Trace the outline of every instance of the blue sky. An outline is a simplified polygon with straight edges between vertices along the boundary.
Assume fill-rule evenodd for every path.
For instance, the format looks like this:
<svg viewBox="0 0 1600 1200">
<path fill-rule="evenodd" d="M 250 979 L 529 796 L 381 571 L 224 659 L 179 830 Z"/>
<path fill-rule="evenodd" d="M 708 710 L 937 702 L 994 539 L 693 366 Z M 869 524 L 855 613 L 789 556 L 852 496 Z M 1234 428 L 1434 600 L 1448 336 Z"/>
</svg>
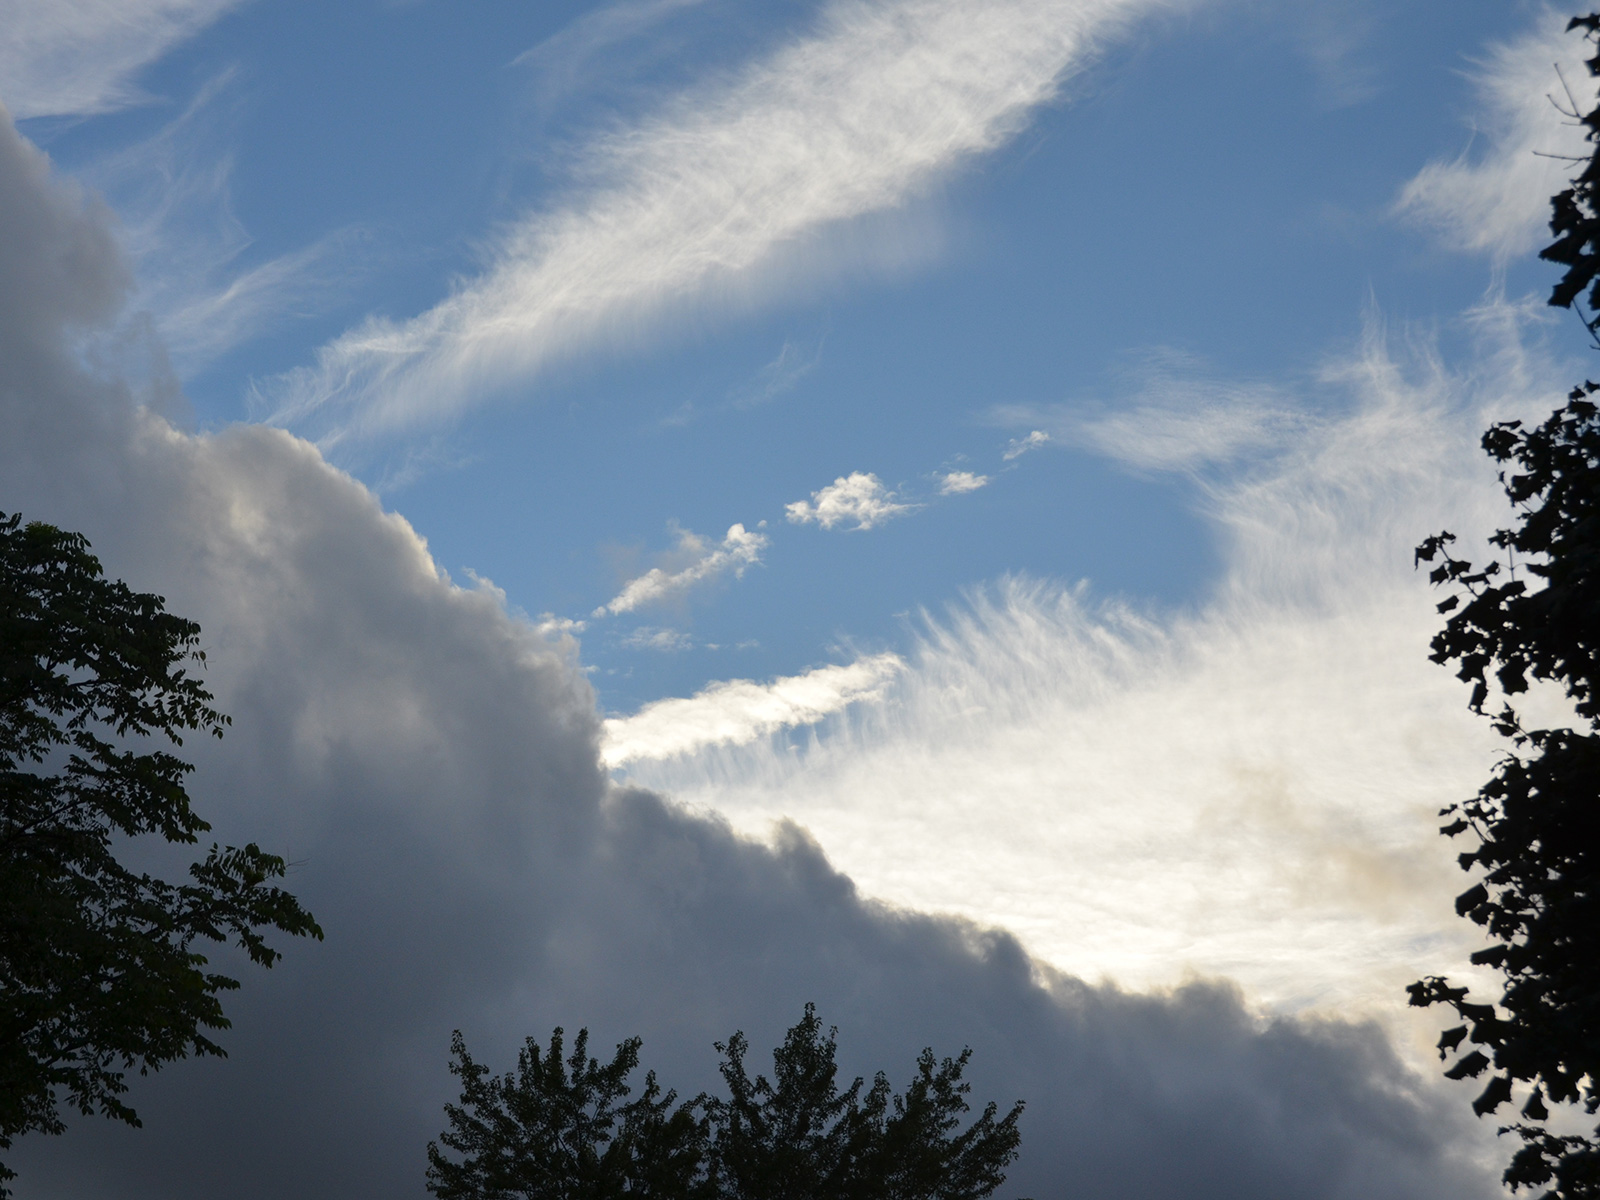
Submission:
<svg viewBox="0 0 1600 1200">
<path fill-rule="evenodd" d="M 14 0 L 0 27 L 0 95 L 15 123 L 0 148 L 0 303 L 17 305 L 0 390 L 10 415 L 0 505 L 86 531 L 110 569 L 202 621 L 231 737 L 203 754 L 197 785 L 226 835 L 288 845 L 310 904 L 348 946 L 241 999 L 239 1072 L 264 1096 L 294 1094 L 294 1029 L 346 1037 L 312 1072 L 336 1108 L 342 1087 L 383 1091 L 389 1129 L 427 1137 L 442 1095 L 432 1056 L 457 1024 L 503 1050 L 542 1022 L 643 1034 L 680 1065 L 741 1020 L 758 1043 L 813 997 L 876 1054 L 918 1037 L 971 1039 L 997 1087 L 1038 1087 L 1099 1037 L 1149 1066 L 1152 1108 L 1191 1131 L 1200 1160 L 1257 1163 L 1229 1195 L 1494 1195 L 1491 1136 L 1458 1120 L 1467 1099 L 1433 1078 L 1433 1019 L 1405 1010 L 1402 986 L 1430 970 L 1461 976 L 1474 940 L 1450 906 L 1463 885 L 1434 814 L 1476 787 L 1497 747 L 1426 650 L 1438 618 L 1410 550 L 1444 526 L 1474 547 L 1506 515 L 1476 440 L 1488 420 L 1545 412 L 1588 367 L 1578 322 L 1543 305 L 1551 270 L 1535 261 L 1548 200 L 1583 141 L 1546 97 L 1594 92 L 1562 13 L 1538 5 L 1212 0 L 892 0 L 754 5 L 733 0 L 626 0 L 615 5 Z M 81 1160 L 38 1151 L 33 1165 L 62 1195 L 109 1195 L 232 1103 L 240 1138 L 325 1135 L 245 1112 L 220 1074 L 155 1086 L 148 1152 L 103 1133 Z M 1040 1154 L 1017 1177 L 1038 1196 L 1118 1178 L 1118 1134 L 1045 1095 Z M 1291 1049 L 1327 1112 L 1400 1104 L 1386 1126 L 1313 1114 L 1284 1137 L 1251 1134 Z M 404 1154 L 373 1130 L 316 1143 L 334 1179 L 379 1178 Z M 1141 1194 L 1194 1197 L 1197 1165 L 1177 1155 Z M 1120 1094 L 1116 1072 L 1084 1067 L 1086 1100 Z M 182 1194 L 214 1194 L 200 1165 Z"/>
<path fill-rule="evenodd" d="M 1008 573 L 1091 582 L 1098 592 L 1180 607 L 1203 596 L 1220 569 L 1215 544 L 1183 480 L 1142 478 L 1071 447 L 1003 463 L 1005 445 L 1032 428 L 1017 408 L 1110 406 L 1161 374 L 1292 386 L 1357 337 L 1369 309 L 1398 324 L 1443 325 L 1490 282 L 1483 259 L 1452 254 L 1391 211 L 1401 188 L 1425 161 L 1472 151 L 1472 57 L 1526 27 L 1529 14 L 1501 4 L 1464 5 L 1443 23 L 1428 6 L 1346 7 L 1311 20 L 1290 5 L 1163 5 L 1098 38 L 1051 101 L 1027 107 L 989 153 L 955 154 L 902 199 L 853 221 L 810 222 L 800 247 L 722 285 L 692 288 L 664 312 L 620 317 L 589 346 L 486 387 L 450 379 L 444 411 L 400 432 L 342 443 L 329 451 L 417 526 L 445 570 L 491 578 L 524 611 L 580 619 L 676 544 L 675 526 L 717 541 L 733 523 L 770 522 L 760 564 L 593 630 L 583 641 L 604 708 L 619 712 L 729 676 L 785 675 L 840 657 L 841 648 L 903 645 L 905 615 Z M 170 172 L 195 180 L 190 202 L 154 219 L 164 246 L 140 263 L 149 286 L 192 287 L 196 266 L 211 266 L 210 288 L 281 263 L 269 301 L 237 318 L 214 351 L 177 364 L 200 429 L 263 416 L 272 406 L 249 398 L 372 314 L 404 322 L 481 273 L 501 231 L 532 214 L 577 210 L 598 191 L 578 166 L 608 132 L 635 130 L 816 32 L 817 12 L 800 4 L 755 11 L 709 2 L 589 10 L 511 5 L 246 6 L 228 13 L 135 76 L 143 102 L 95 118 L 24 123 L 63 168 L 99 178 L 134 220 Z M 922 510 L 864 532 L 788 526 L 784 506 L 852 472 L 870 473 Z M 938 476 L 956 469 L 991 478 L 983 491 L 940 498 Z M 1523 256 L 1505 282 L 1514 291 L 1542 278 Z M 155 138 L 165 151 L 107 165 Z M 288 418 L 289 428 L 327 437 L 324 424 Z M 670 652 L 628 643 L 642 627 Z"/>
</svg>

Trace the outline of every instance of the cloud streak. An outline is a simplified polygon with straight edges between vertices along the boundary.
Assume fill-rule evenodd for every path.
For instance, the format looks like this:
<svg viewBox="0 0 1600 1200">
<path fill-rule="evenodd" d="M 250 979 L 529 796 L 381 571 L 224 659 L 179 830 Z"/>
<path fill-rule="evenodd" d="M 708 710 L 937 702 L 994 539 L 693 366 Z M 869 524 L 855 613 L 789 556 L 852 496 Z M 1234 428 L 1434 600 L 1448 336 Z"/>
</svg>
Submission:
<svg viewBox="0 0 1600 1200">
<path fill-rule="evenodd" d="M 657 566 L 628 582 L 613 600 L 593 610 L 593 618 L 626 613 L 679 596 L 696 586 L 729 573 L 738 578 L 748 566 L 759 563 L 761 553 L 768 544 L 768 537 L 757 530 L 749 530 L 737 522 L 730 527 L 721 543 L 714 546 L 689 530 L 679 531 L 679 543 L 674 556 L 689 559 L 688 565 L 672 570 Z"/>
<path fill-rule="evenodd" d="M 885 685 L 906 667 L 896 654 L 881 653 L 841 665 L 832 665 L 765 683 L 743 680 L 719 682 L 691 697 L 669 699 L 648 704 L 632 716 L 605 721 L 602 760 L 612 769 L 631 762 L 679 757 L 713 746 L 742 746 L 785 728 L 812 725 L 854 703 L 882 698 Z"/>
<path fill-rule="evenodd" d="M 529 215 L 500 240 L 490 269 L 426 313 L 402 323 L 374 318 L 321 348 L 315 363 L 267 386 L 260 399 L 274 422 L 311 432 L 330 445 L 355 436 L 400 432 L 431 423 L 540 370 L 551 358 L 618 335 L 688 299 L 706 300 L 753 286 L 756 273 L 782 253 L 836 223 L 898 208 L 974 157 L 1007 141 L 1033 110 L 1058 95 L 1063 77 L 1125 23 L 1162 0 L 1000 0 L 976 6 L 959 0 L 897 0 L 874 6 L 840 2 L 825 7 L 812 34 L 789 43 L 742 72 L 733 82 L 684 95 L 654 117 L 595 146 L 584 178 L 601 181 L 567 208 Z"/>
</svg>

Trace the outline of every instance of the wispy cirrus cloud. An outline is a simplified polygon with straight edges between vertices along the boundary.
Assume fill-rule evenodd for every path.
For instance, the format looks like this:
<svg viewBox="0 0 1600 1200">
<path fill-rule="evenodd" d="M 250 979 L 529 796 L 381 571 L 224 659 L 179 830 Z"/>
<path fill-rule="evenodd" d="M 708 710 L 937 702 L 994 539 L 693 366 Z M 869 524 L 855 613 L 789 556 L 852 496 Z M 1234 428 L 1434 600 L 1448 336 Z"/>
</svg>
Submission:
<svg viewBox="0 0 1600 1200">
<path fill-rule="evenodd" d="M 649 704 L 633 715 L 605 721 L 602 760 L 612 768 L 632 762 L 675 758 L 711 747 L 745 745 L 785 728 L 811 725 L 858 702 L 881 698 L 885 685 L 905 668 L 904 660 L 892 653 L 879 653 L 842 665 L 831 665 L 764 683 L 748 680 L 718 682 L 691 697 L 667 699 Z"/>
<path fill-rule="evenodd" d="M 253 238 L 234 212 L 231 183 L 234 162 L 229 147 L 239 107 L 234 72 L 224 71 L 206 82 L 178 115 L 145 138 L 94 161 L 81 172 L 83 179 L 109 199 L 120 216 L 119 231 L 139 285 L 130 307 L 148 314 L 180 377 L 188 378 L 222 355 L 277 325 L 321 311 L 350 285 L 353 251 L 364 239 L 360 229 L 340 229 L 285 253 L 262 259 L 252 254 Z"/>
<path fill-rule="evenodd" d="M 1485 143 L 1476 157 L 1467 150 L 1454 160 L 1430 163 L 1406 184 L 1396 203 L 1396 212 L 1433 227 L 1447 244 L 1459 249 L 1486 252 L 1503 259 L 1532 252 L 1545 232 L 1550 196 L 1560 190 L 1589 151 L 1581 124 L 1558 119 L 1554 106 L 1565 108 L 1575 99 L 1580 114 L 1595 104 L 1595 84 L 1583 63 L 1593 52 L 1578 33 L 1565 33 L 1568 14 L 1545 7 L 1530 33 L 1493 47 L 1474 73 L 1480 97 L 1480 124 L 1475 131 Z M 1569 99 L 1562 80 L 1576 95 Z"/>
<path fill-rule="evenodd" d="M 372 318 L 320 349 L 313 364 L 264 386 L 258 400 L 273 421 L 316 435 L 326 445 L 353 437 L 399 432 L 431 423 L 542 369 L 552 358 L 619 335 L 673 306 L 740 293 L 781 253 L 833 224 L 901 207 L 970 159 L 1009 140 L 1037 106 L 1057 97 L 1063 78 L 1136 15 L 1176 0 L 898 0 L 874 6 L 840 2 L 824 8 L 811 35 L 788 42 L 731 81 L 684 94 L 654 117 L 596 143 L 584 173 L 591 189 L 562 209 L 528 215 L 500 240 L 491 267 L 432 309 L 406 322 Z"/>
<path fill-rule="evenodd" d="M 17 119 L 50 116 L 82 116 L 106 112 L 138 102 L 141 97 L 132 80 L 138 71 L 239 4 L 242 0 L 0 0 L 0 100 Z"/>
<path fill-rule="evenodd" d="M 896 493 L 886 488 L 874 473 L 853 472 L 814 492 L 809 500 L 795 501 L 785 506 L 789 522 L 797 524 L 816 523 L 826 530 L 842 525 L 851 530 L 868 530 L 894 517 L 913 511 L 917 506 L 901 502 Z"/>
<path fill-rule="evenodd" d="M 760 555 L 768 543 L 768 536 L 758 530 L 747 530 L 743 524 L 735 523 L 718 545 L 689 530 L 678 530 L 678 544 L 671 557 L 684 565 L 655 567 L 628 582 L 612 600 L 594 610 L 592 618 L 625 613 L 679 596 L 696 586 L 729 573 L 737 577 L 749 566 L 760 562 Z"/>
</svg>

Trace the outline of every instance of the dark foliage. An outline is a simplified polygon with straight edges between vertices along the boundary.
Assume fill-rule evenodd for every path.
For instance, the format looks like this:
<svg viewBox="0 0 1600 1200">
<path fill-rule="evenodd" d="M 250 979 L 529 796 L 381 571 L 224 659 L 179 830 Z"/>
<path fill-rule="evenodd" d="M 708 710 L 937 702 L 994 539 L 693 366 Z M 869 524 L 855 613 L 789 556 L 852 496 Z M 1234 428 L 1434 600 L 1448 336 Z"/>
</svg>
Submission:
<svg viewBox="0 0 1600 1200">
<path fill-rule="evenodd" d="M 458 1031 L 451 1069 L 463 1082 L 461 1103 L 445 1106 L 449 1128 L 440 1139 L 456 1158 L 429 1144 L 428 1188 L 442 1200 L 601 1200 L 612 1197 L 671 1197 L 692 1200 L 980 1200 L 999 1187 L 1018 1151 L 1020 1102 L 1002 1119 L 993 1103 L 962 1131 L 969 1085 L 961 1080 L 970 1052 L 938 1062 L 928 1049 L 918 1059 L 917 1076 L 903 1095 L 895 1095 L 881 1073 L 867 1089 L 859 1077 L 842 1092 L 837 1085 L 834 1030 L 826 1034 L 811 1005 L 775 1051 L 773 1078 L 750 1078 L 743 1063 L 748 1044 L 741 1033 L 718 1045 L 728 1099 L 699 1096 L 679 1104 L 675 1092 L 662 1093 L 652 1071 L 638 1100 L 626 1101 L 626 1078 L 637 1067 L 639 1039 L 623 1042 L 609 1066 L 587 1056 L 587 1033 L 580 1032 L 570 1059 L 562 1061 L 562 1030 L 556 1030 L 546 1053 L 530 1038 L 513 1073 L 497 1078 L 470 1058 Z"/>
<path fill-rule="evenodd" d="M 0 1149 L 24 1132 L 62 1133 L 61 1103 L 139 1125 L 135 1111 L 124 1100 L 126 1070 L 146 1073 L 187 1055 L 223 1055 L 208 1033 L 229 1027 L 218 996 L 238 981 L 207 970 L 196 941 L 236 942 L 255 963 L 270 967 L 279 956 L 262 938 L 263 928 L 321 938 L 320 928 L 292 896 L 267 882 L 284 874 L 284 861 L 255 847 L 212 847 L 180 886 L 129 871 L 114 854 L 114 840 L 156 833 L 169 842 L 192 844 L 210 827 L 192 809 L 183 782 L 191 767 L 165 749 L 144 749 L 144 739 L 159 735 L 179 747 L 183 730 L 220 735 L 228 721 L 184 664 L 203 661 L 197 625 L 165 612 L 162 599 L 106 579 L 82 536 L 0 513 Z M 0 1165 L 0 1197 L 14 1174 Z"/>
<path fill-rule="evenodd" d="M 1480 568 L 1450 555 L 1451 534 L 1442 533 L 1419 546 L 1417 560 L 1437 564 L 1429 578 L 1456 591 L 1437 607 L 1450 618 L 1433 642 L 1433 661 L 1456 665 L 1458 677 L 1472 685 L 1471 707 L 1481 714 L 1493 691 L 1502 699 L 1492 725 L 1511 745 L 1474 800 L 1444 809 L 1446 836 L 1472 835 L 1476 846 L 1459 857 L 1462 868 L 1481 876 L 1457 901 L 1457 911 L 1484 928 L 1494 943 L 1471 958 L 1502 973 L 1504 985 L 1498 1004 L 1479 1003 L 1441 977 L 1430 977 L 1408 988 L 1413 1005 L 1447 1004 L 1463 1022 L 1444 1032 L 1438 1045 L 1442 1059 L 1455 1055 L 1448 1079 L 1489 1077 L 1472 1107 L 1481 1117 L 1512 1101 L 1518 1084 L 1528 1091 L 1519 1120 L 1504 1128 L 1523 1139 L 1503 1178 L 1514 1188 L 1546 1186 L 1550 1200 L 1600 1200 L 1600 1138 L 1552 1131 L 1548 1104 L 1578 1105 L 1591 1116 L 1600 1110 L 1600 690 L 1600 413 L 1593 398 L 1600 386 L 1590 382 L 1574 390 L 1563 407 L 1534 429 L 1514 421 L 1495 425 L 1483 436 L 1483 449 L 1503 467 L 1500 478 L 1519 520 L 1490 539 L 1505 559 Z M 1542 257 L 1568 266 L 1550 301 L 1568 307 L 1589 287 L 1591 310 L 1600 302 L 1600 164 L 1599 151 L 1567 189 L 1553 199 L 1555 242 Z M 1568 728 L 1527 729 L 1513 704 L 1533 679 L 1559 685 L 1572 703 L 1577 721 Z M 1593 40 L 1600 32 L 1600 14 L 1571 22 Z M 1600 148 L 1599 107 L 1581 118 Z M 1600 76 L 1600 56 L 1589 61 L 1590 72 Z"/>
</svg>

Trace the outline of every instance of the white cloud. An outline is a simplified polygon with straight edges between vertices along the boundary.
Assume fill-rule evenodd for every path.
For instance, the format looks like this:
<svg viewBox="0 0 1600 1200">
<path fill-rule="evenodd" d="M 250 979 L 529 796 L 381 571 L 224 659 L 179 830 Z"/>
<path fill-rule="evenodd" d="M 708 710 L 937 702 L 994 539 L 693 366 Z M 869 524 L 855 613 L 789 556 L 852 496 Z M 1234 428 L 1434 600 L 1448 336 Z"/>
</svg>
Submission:
<svg viewBox="0 0 1600 1200">
<path fill-rule="evenodd" d="M 632 716 L 606 720 L 602 757 L 608 768 L 642 760 L 678 757 L 717 745 L 743 745 L 787 727 L 810 725 L 857 702 L 881 698 L 885 684 L 906 666 L 896 654 L 882 653 L 842 665 L 832 665 L 763 683 L 747 680 L 718 681 L 692 697 L 652 702 Z"/>
<path fill-rule="evenodd" d="M 944 495 L 961 494 L 977 490 L 987 485 L 990 481 L 988 476 L 962 470 L 947 472 L 941 479 L 940 493 Z"/>
<path fill-rule="evenodd" d="M 1044 431 L 1035 429 L 1024 437 L 1010 441 L 1003 455 L 1004 461 L 1011 461 L 1050 442 L 1050 435 Z"/>
<path fill-rule="evenodd" d="M 262 427 L 191 437 L 131 405 L 123 386 L 82 369 L 67 332 L 114 318 L 125 277 L 100 213 L 50 185 L 43 160 L 0 127 L 0 468 L 8 509 L 86 532 L 110 574 L 161 594 L 205 629 L 208 685 L 235 720 L 226 739 L 191 742 L 195 804 L 225 841 L 257 840 L 295 863 L 289 882 L 327 930 L 325 945 L 296 944 L 270 974 L 240 964 L 245 988 L 226 997 L 228 1059 L 190 1060 L 130 1081 L 144 1129 L 71 1114 L 65 1138 L 23 1137 L 5 1156 L 30 1193 L 94 1200 L 210 1200 L 222 1179 L 236 1200 L 415 1194 L 423 1147 L 441 1128 L 450 1030 L 459 1028 L 484 1062 L 506 1066 L 526 1036 L 587 1026 L 600 1047 L 637 1033 L 664 1083 L 694 1090 L 706 1078 L 710 1043 L 737 1028 L 770 1047 L 810 999 L 839 1027 L 844 1072 L 906 1071 L 920 1048 L 974 1046 L 975 1099 L 1028 1100 L 1023 1154 L 1007 1183 L 1023 1194 L 1136 1194 L 1148 1200 L 1180 1200 L 1211 1181 L 1239 1200 L 1487 1200 L 1498 1191 L 1472 1160 L 1475 1132 L 1463 1110 L 1399 1065 L 1373 1026 L 1264 1018 L 1224 984 L 1140 996 L 1083 984 L 1030 961 L 1005 934 L 864 902 L 797 828 L 767 850 L 636 790 L 608 787 L 599 758 L 601 728 L 570 642 L 552 642 L 505 610 L 493 589 L 453 587 L 408 524 L 302 440 Z M 1163 1134 L 1163 1154 L 1147 1153 L 1152 1128 Z"/>
<path fill-rule="evenodd" d="M 631 762 L 628 777 L 757 834 L 779 817 L 802 823 L 870 894 L 916 909 L 951 912 L 1018 931 L 1032 951 L 1074 973 L 1140 987 L 1176 983 L 1189 971 L 1227 974 L 1281 1008 L 1362 1011 L 1404 1021 L 1402 985 L 1430 970 L 1460 975 L 1476 933 L 1452 913 L 1451 898 L 1466 885 L 1437 829 L 1436 809 L 1471 793 L 1486 773 L 1498 740 L 1469 712 L 1456 679 L 1427 660 L 1436 599 L 1412 568 L 1411 547 L 1434 529 L 1485 530 L 1507 513 L 1476 439 L 1490 415 L 1535 412 L 1559 401 L 1559 384 L 1488 327 L 1512 314 L 1482 313 L 1485 359 L 1454 375 L 1424 353 L 1403 366 L 1373 333 L 1363 351 L 1331 375 L 1327 409 L 1351 414 L 1285 427 L 1276 457 L 1219 481 L 1194 480 L 1219 538 L 1224 570 L 1208 603 L 1172 614 L 1093 602 L 1090 590 L 1011 579 L 930 622 L 881 698 L 824 720 L 807 744 L 712 745 L 692 755 Z M 1185 424 L 1200 445 L 1233 445 L 1233 411 L 1220 409 Z"/>
<path fill-rule="evenodd" d="M 1456 160 L 1430 163 L 1406 185 L 1397 202 L 1397 211 L 1434 227 L 1446 243 L 1460 249 L 1488 252 L 1500 259 L 1531 253 L 1546 234 L 1550 199 L 1577 170 L 1572 158 L 1587 159 L 1590 149 L 1577 122 L 1559 120 L 1551 98 L 1566 109 L 1570 104 L 1558 77 L 1556 63 L 1575 94 L 1580 114 L 1595 104 L 1595 83 L 1582 62 L 1595 52 L 1577 33 L 1564 33 L 1568 14 L 1543 7 L 1531 32 L 1491 49 L 1475 74 L 1480 97 L 1482 151 L 1475 156 L 1466 150 Z"/>
<path fill-rule="evenodd" d="M 913 510 L 915 506 L 899 502 L 897 494 L 886 489 L 874 473 L 853 472 L 849 475 L 836 478 L 834 482 L 813 493 L 810 501 L 802 500 L 785 505 L 789 522 L 798 524 L 817 523 L 825 530 L 850 521 L 848 529 L 865 530 L 894 517 Z"/>
<path fill-rule="evenodd" d="M 1008 141 L 1036 107 L 1057 95 L 1063 76 L 1133 16 L 1168 0 L 901 0 L 872 6 L 841 1 L 824 7 L 814 33 L 785 45 L 731 81 L 684 95 L 656 116 L 597 145 L 585 178 L 605 181 L 571 208 L 529 216 L 501 240 L 494 267 L 427 312 L 404 323 L 373 318 L 320 349 L 316 363 L 280 380 L 261 397 L 275 422 L 315 431 L 327 445 L 350 436 L 403 430 L 427 423 L 539 369 L 552 357 L 636 328 L 639 320 L 756 285 L 755 273 L 821 230 L 859 216 L 896 210 L 972 157 Z"/>
<path fill-rule="evenodd" d="M 137 72 L 238 4 L 241 0 L 0 0 L 0 100 L 16 118 L 97 114 L 125 106 L 141 99 L 132 81 Z"/>
<path fill-rule="evenodd" d="M 714 546 L 702 537 L 687 530 L 679 530 L 679 542 L 673 557 L 689 561 L 679 569 L 655 567 L 627 583 L 613 600 L 596 609 L 592 615 L 596 618 L 624 613 L 680 595 L 696 585 L 730 572 L 736 577 L 742 576 L 746 567 L 760 562 L 760 554 L 769 542 L 767 536 L 757 530 L 748 530 L 737 522 L 730 527 L 722 542 Z"/>
</svg>

